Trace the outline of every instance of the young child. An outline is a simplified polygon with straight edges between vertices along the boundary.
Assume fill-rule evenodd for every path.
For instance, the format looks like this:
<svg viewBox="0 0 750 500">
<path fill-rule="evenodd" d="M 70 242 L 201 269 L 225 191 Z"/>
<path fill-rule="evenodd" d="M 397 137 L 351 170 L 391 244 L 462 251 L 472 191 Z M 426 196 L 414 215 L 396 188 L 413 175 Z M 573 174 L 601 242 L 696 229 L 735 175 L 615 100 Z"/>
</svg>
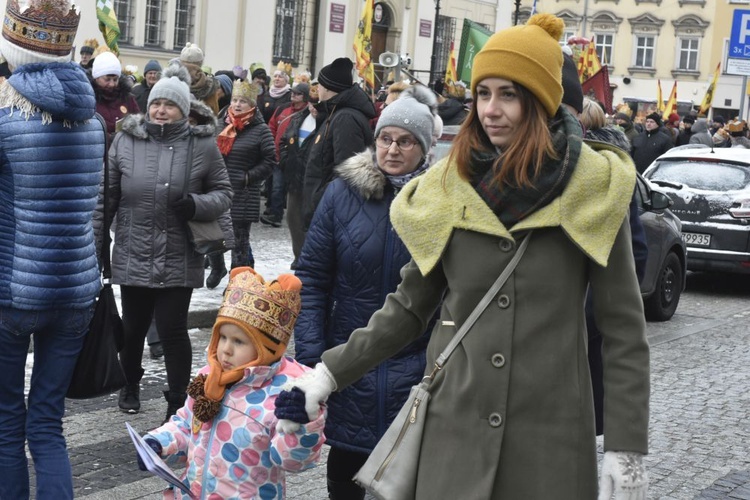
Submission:
<svg viewBox="0 0 750 500">
<path fill-rule="evenodd" d="M 144 440 L 169 464 L 186 464 L 184 477 L 192 492 L 199 498 L 285 498 L 285 471 L 299 471 L 311 467 L 319 457 L 325 439 L 323 434 L 325 409 L 322 404 L 312 422 L 308 417 L 302 392 L 294 391 L 279 396 L 283 384 L 309 370 L 284 354 L 300 309 L 301 280 L 290 274 L 280 275 L 277 280 L 268 283 L 250 267 L 233 268 L 208 349 L 208 366 L 204 367 L 188 387 L 186 404 L 167 423 L 147 434 Z M 286 426 L 289 433 L 275 429 L 279 418 L 303 425 Z M 164 498 L 184 498 L 180 490 L 171 488 L 164 491 Z"/>
</svg>

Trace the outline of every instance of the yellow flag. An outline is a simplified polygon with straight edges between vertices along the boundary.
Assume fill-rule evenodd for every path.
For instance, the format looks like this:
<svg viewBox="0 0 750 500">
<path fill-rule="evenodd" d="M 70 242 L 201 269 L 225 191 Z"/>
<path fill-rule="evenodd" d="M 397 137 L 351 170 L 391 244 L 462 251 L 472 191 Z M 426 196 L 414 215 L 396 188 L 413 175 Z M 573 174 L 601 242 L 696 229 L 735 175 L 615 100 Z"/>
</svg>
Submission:
<svg viewBox="0 0 750 500">
<path fill-rule="evenodd" d="M 355 54 L 355 63 L 359 76 L 362 77 L 371 88 L 375 87 L 374 68 L 371 58 L 371 39 L 372 23 L 374 7 L 374 0 L 365 0 L 365 7 L 356 32 L 353 46 Z"/>
<path fill-rule="evenodd" d="M 456 55 L 453 41 L 451 41 L 449 58 L 447 64 L 445 75 L 445 85 L 450 95 L 455 95 L 455 85 L 457 78 L 456 59 Z"/>
<path fill-rule="evenodd" d="M 664 105 L 660 79 L 658 79 L 657 82 L 657 96 L 656 111 L 660 113 L 663 113 L 664 109 Z"/>
<path fill-rule="evenodd" d="M 699 115 L 707 116 L 708 112 L 712 105 L 713 97 L 720 73 L 720 69 L 721 63 L 719 62 L 714 73 L 713 78 L 707 90 L 699 110 Z"/>
<path fill-rule="evenodd" d="M 662 117 L 664 122 L 668 121 L 669 117 L 672 113 L 677 113 L 677 82 L 675 81 L 669 97 L 663 111 Z"/>
<path fill-rule="evenodd" d="M 597 54 L 596 49 L 595 37 L 592 38 L 587 47 L 583 50 L 579 59 L 578 70 L 580 82 L 583 83 L 599 71 L 600 71 L 602 66 Z"/>
</svg>

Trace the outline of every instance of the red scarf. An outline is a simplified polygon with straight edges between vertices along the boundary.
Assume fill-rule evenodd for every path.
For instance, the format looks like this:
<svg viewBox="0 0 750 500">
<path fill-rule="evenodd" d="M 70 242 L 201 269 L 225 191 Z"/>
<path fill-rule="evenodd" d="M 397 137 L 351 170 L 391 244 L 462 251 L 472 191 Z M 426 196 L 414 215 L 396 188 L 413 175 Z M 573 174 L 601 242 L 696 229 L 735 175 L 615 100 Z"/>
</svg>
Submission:
<svg viewBox="0 0 750 500">
<path fill-rule="evenodd" d="M 253 107 L 249 111 L 239 114 L 235 114 L 231 107 L 228 111 L 225 122 L 229 124 L 225 128 L 219 135 L 217 139 L 217 144 L 222 155 L 226 156 L 230 153 L 237 135 L 253 118 L 257 108 Z"/>
</svg>

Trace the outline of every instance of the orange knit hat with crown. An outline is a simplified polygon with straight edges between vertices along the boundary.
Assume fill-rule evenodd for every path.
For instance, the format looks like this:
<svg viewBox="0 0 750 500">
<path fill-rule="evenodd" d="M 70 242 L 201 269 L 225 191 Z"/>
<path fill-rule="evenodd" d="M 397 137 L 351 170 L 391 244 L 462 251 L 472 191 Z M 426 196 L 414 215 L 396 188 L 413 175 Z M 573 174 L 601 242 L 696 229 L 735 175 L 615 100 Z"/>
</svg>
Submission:
<svg viewBox="0 0 750 500">
<path fill-rule="evenodd" d="M 208 361 L 210 368 L 204 387 L 206 398 L 217 402 L 222 399 L 226 386 L 241 379 L 245 368 L 255 366 L 267 366 L 279 360 L 285 352 L 301 307 L 301 280 L 292 274 L 282 274 L 275 280 L 267 282 L 250 267 L 241 267 L 231 270 L 229 283 L 215 323 L 208 351 Z M 246 365 L 229 370 L 223 370 L 217 356 L 220 326 L 227 323 L 236 325 L 246 333 L 257 351 L 257 358 Z"/>
</svg>

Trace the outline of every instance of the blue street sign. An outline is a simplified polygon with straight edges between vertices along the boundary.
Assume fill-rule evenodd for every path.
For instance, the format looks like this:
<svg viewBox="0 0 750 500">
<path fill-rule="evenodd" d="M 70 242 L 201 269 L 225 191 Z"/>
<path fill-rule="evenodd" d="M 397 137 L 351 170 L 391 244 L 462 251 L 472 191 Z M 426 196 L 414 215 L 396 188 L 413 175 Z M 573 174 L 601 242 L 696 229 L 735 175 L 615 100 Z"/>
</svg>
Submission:
<svg viewBox="0 0 750 500">
<path fill-rule="evenodd" d="M 729 50 L 728 57 L 739 59 L 750 59 L 750 10 L 744 10 L 736 9 L 734 13 L 732 25 L 732 30 L 729 45 Z"/>
</svg>

